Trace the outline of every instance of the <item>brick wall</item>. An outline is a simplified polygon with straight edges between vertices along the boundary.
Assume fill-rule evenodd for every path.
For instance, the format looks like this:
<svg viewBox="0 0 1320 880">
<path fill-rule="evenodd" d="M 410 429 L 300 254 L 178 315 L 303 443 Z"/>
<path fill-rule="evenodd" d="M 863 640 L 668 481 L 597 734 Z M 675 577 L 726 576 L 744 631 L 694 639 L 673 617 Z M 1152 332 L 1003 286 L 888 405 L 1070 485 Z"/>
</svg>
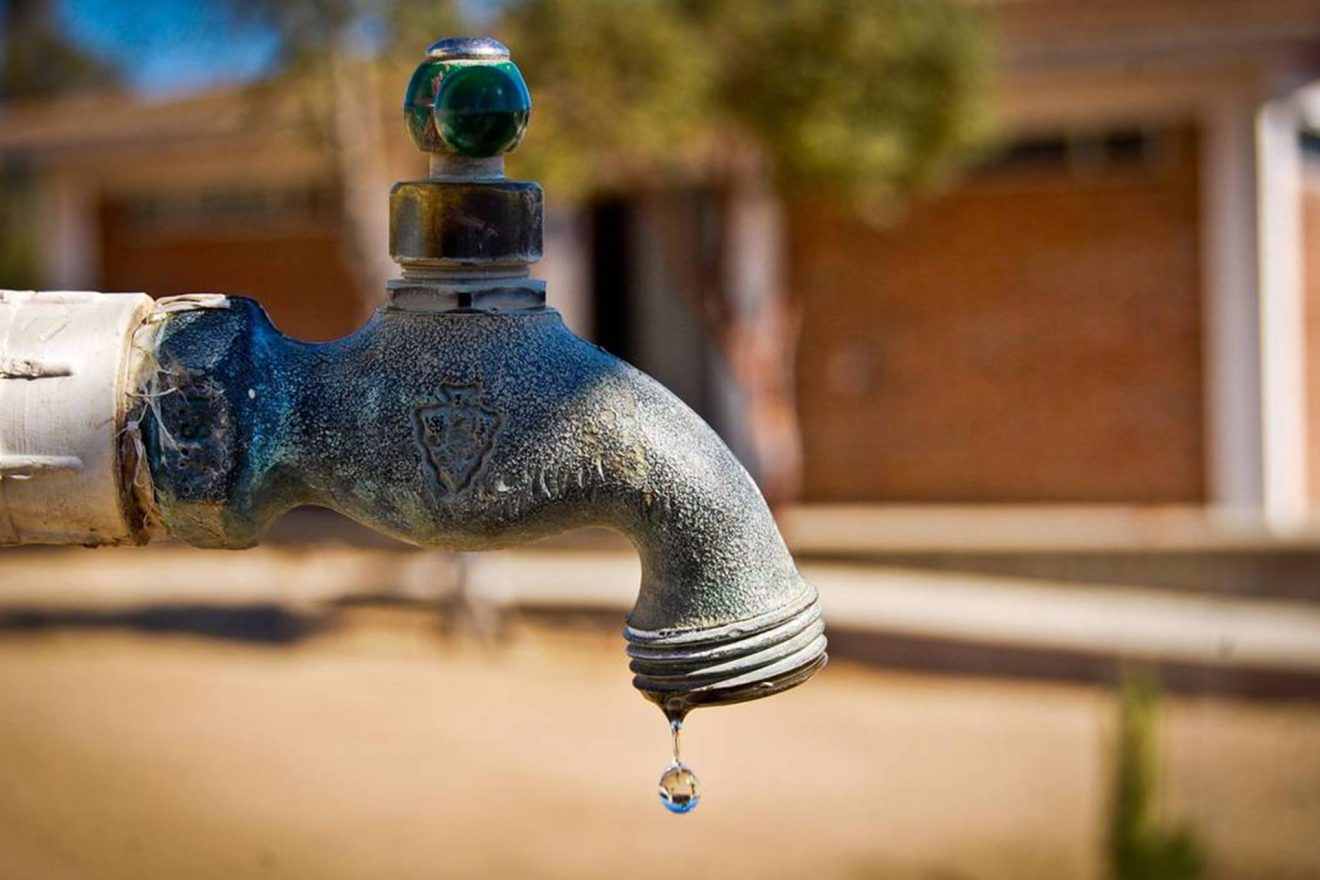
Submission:
<svg viewBox="0 0 1320 880">
<path fill-rule="evenodd" d="M 1204 499 L 1204 481 L 1196 143 L 1191 132 L 1167 134 L 1158 155 L 1086 171 L 1064 161 L 983 171 L 952 193 L 914 205 L 900 221 L 880 230 L 828 208 L 800 206 L 793 210 L 793 284 L 806 305 L 798 380 L 805 446 L 805 497 L 817 501 L 958 502 L 1192 502 Z"/>
<path fill-rule="evenodd" d="M 142 291 L 156 297 L 188 292 L 218 292 L 257 298 L 282 332 L 299 338 L 320 341 L 344 336 L 361 325 L 366 309 L 358 300 L 346 261 L 334 193 L 233 188 L 225 191 L 184 193 L 158 198 L 107 199 L 98 211 L 101 234 L 101 289 Z"/>
</svg>

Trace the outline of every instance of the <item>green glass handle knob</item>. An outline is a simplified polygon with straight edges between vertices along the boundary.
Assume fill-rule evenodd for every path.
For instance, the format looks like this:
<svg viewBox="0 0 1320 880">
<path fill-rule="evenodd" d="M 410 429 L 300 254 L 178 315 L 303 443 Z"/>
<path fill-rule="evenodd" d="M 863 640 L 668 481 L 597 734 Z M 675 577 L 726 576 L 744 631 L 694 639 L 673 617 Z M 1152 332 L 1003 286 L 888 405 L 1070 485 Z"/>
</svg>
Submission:
<svg viewBox="0 0 1320 880">
<path fill-rule="evenodd" d="M 451 38 L 434 43 L 410 80 L 404 99 L 404 116 L 411 136 L 419 148 L 426 152 L 456 154 L 471 158 L 487 158 L 511 151 L 522 140 L 530 116 L 531 100 L 523 77 L 502 44 L 487 38 Z"/>
</svg>

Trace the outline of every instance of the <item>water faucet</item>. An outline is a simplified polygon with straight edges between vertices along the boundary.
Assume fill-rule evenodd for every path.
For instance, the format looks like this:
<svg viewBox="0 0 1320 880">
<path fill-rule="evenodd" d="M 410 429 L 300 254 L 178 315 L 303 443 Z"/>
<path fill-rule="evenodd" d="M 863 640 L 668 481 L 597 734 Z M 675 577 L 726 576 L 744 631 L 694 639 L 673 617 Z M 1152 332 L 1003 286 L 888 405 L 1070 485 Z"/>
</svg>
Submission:
<svg viewBox="0 0 1320 880">
<path fill-rule="evenodd" d="M 360 330 L 335 342 L 312 344 L 283 336 L 253 299 L 210 294 L 153 300 L 140 294 L 4 292 L 0 306 L 0 543 L 135 544 L 166 538 L 208 548 L 251 548 L 274 519 L 303 504 L 330 508 L 380 532 L 418 545 L 459 550 L 499 549 L 579 527 L 607 527 L 631 539 L 642 559 L 642 584 L 624 631 L 636 688 L 677 718 L 693 707 L 755 699 L 800 684 L 825 664 L 826 643 L 815 589 L 803 580 L 755 483 L 709 426 L 655 380 L 569 331 L 528 269 L 541 253 L 542 191 L 537 184 L 506 179 L 503 155 L 519 144 L 528 123 L 532 101 L 507 48 L 490 39 L 445 39 L 431 46 L 406 89 L 404 115 L 410 136 L 431 159 L 427 178 L 399 183 L 390 192 L 390 249 L 401 271 L 387 286 L 387 301 Z"/>
</svg>

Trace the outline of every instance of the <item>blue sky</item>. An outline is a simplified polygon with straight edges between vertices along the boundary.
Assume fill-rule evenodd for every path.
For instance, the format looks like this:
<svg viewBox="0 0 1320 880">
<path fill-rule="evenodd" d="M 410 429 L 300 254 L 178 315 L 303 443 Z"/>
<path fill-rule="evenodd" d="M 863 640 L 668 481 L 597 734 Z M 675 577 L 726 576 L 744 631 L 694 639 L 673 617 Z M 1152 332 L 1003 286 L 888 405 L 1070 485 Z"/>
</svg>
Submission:
<svg viewBox="0 0 1320 880">
<path fill-rule="evenodd" d="M 273 30 L 254 21 L 236 20 L 206 0 L 60 0 L 57 7 L 58 23 L 63 32 L 95 54 L 115 64 L 130 85 L 147 96 L 164 97 L 257 78 L 269 71 L 278 54 L 279 42 Z"/>
<path fill-rule="evenodd" d="M 275 31 L 259 21 L 236 18 L 226 9 L 240 4 L 198 0 L 54 0 L 59 25 L 65 33 L 92 53 L 114 64 L 132 88 L 151 98 L 164 98 L 230 83 L 248 82 L 270 72 L 279 55 L 280 41 Z M 458 0 L 462 16 L 478 28 L 498 15 L 503 0 Z M 383 40 L 378 19 L 368 13 L 359 22 L 360 33 L 351 35 L 369 52 Z M 363 0 L 362 9 L 372 9 L 372 0 Z"/>
<path fill-rule="evenodd" d="M 270 72 L 279 55 L 279 39 L 274 29 L 256 20 L 237 18 L 227 10 L 240 3 L 199 0 L 55 0 L 59 27 L 67 35 L 94 54 L 115 64 L 131 87 L 147 97 L 167 97 L 223 85 L 253 80 Z M 363 15 L 349 38 L 369 52 L 380 47 L 385 37 L 380 20 L 368 12 L 382 2 L 362 0 Z M 463 18 L 479 28 L 497 15 L 502 0 L 458 0 Z"/>
</svg>

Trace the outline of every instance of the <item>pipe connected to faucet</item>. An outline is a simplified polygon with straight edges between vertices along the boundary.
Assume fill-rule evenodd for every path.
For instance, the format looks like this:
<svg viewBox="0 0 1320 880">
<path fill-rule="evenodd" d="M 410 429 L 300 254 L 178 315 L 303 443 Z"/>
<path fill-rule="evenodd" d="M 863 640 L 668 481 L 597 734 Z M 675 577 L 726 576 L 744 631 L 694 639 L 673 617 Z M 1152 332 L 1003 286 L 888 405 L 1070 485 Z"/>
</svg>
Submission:
<svg viewBox="0 0 1320 880">
<path fill-rule="evenodd" d="M 242 548 L 256 544 L 268 523 L 302 504 L 328 507 L 376 530 L 419 545 L 464 550 L 496 549 L 584 526 L 604 526 L 628 536 L 640 555 L 644 578 L 625 631 L 636 687 L 676 717 L 695 706 L 753 699 L 797 685 L 825 664 L 825 642 L 816 591 L 801 578 L 756 485 L 709 426 L 650 377 L 568 331 L 527 269 L 541 249 L 541 190 L 536 184 L 506 180 L 501 156 L 520 142 L 530 111 L 528 92 L 506 49 L 494 41 L 462 39 L 434 43 L 407 88 L 404 116 L 415 142 L 432 156 L 429 178 L 398 184 L 391 193 L 391 250 L 403 273 L 388 285 L 389 301 L 357 333 L 332 343 L 310 344 L 280 335 L 254 300 L 223 296 L 178 297 L 145 309 L 141 297 L 122 297 L 119 344 L 87 368 L 122 376 L 126 387 L 107 404 L 113 434 L 76 427 L 50 433 L 71 438 L 72 457 L 113 463 L 68 472 L 63 488 L 41 490 L 58 477 L 30 472 L 21 486 L 5 476 L 6 428 L 0 424 L 0 542 L 138 543 L 167 536 L 200 547 Z M 88 385 L 87 370 L 73 368 L 61 378 L 21 379 L 0 373 L 0 400 L 31 407 Z M 98 524 L 61 527 L 42 498 L 77 507 L 76 492 L 93 489 L 99 506 L 82 518 Z M 0 299 L 0 340 L 11 338 L 44 293 Z M 41 362 L 39 345 L 25 361 Z"/>
</svg>

